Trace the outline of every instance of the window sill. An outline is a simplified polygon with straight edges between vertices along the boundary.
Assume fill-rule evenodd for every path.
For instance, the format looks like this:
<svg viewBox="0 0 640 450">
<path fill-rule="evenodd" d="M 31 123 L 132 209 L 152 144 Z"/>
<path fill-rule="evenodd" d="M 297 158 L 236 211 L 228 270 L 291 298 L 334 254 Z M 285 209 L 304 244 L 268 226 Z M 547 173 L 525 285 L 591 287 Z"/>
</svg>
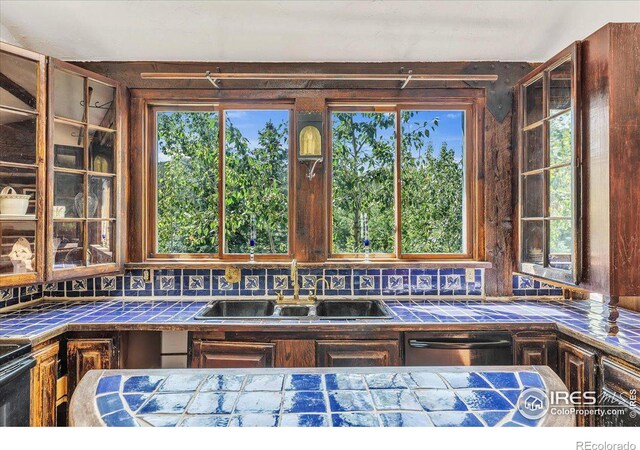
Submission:
<svg viewBox="0 0 640 450">
<path fill-rule="evenodd" d="M 366 261 L 359 259 L 331 259 L 326 261 L 316 262 L 299 262 L 299 267 L 352 268 L 434 268 L 485 268 L 492 268 L 492 263 L 484 261 L 460 260 L 376 260 Z M 153 261 L 130 263 L 125 264 L 126 269 L 193 269 L 204 268 L 211 269 L 231 267 L 252 268 L 275 268 L 290 267 L 291 261 L 234 261 L 206 260 L 155 260 Z"/>
</svg>

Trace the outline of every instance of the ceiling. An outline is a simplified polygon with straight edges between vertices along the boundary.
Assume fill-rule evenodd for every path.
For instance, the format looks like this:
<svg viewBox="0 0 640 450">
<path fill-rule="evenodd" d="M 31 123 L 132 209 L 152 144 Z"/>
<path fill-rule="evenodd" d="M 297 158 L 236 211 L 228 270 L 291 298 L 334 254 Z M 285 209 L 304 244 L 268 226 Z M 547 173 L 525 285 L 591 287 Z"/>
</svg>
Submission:
<svg viewBox="0 0 640 450">
<path fill-rule="evenodd" d="M 221 1 L 21 1 L 1 0 L 0 5 L 0 39 L 46 54 L 68 60 L 125 60 L 294 62 L 351 61 L 355 62 L 492 60 L 511 61 L 544 61 L 572 42 L 584 38 L 607 22 L 640 22 L 640 1 L 475 1 Z"/>
</svg>

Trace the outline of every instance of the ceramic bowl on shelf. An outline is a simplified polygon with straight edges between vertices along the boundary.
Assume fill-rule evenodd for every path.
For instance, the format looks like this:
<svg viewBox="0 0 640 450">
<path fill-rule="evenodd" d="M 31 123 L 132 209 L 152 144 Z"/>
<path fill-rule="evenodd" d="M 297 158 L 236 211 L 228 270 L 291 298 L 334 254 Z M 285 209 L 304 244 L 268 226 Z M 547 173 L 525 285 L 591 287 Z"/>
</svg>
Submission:
<svg viewBox="0 0 640 450">
<path fill-rule="evenodd" d="M 9 186 L 5 186 L 0 193 L 0 214 L 21 216 L 26 214 L 29 206 L 29 200 L 32 195 L 26 194 L 17 194 L 15 190 Z"/>
</svg>

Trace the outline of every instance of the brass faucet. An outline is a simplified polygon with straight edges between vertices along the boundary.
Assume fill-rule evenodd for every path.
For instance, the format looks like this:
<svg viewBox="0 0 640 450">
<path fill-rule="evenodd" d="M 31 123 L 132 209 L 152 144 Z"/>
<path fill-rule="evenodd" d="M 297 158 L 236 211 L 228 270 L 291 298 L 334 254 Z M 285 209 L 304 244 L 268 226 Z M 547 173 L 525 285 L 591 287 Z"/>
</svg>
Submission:
<svg viewBox="0 0 640 450">
<path fill-rule="evenodd" d="M 297 304 L 301 305 L 308 304 L 312 304 L 316 301 L 315 290 L 318 288 L 316 283 L 316 289 L 314 289 L 314 296 L 310 295 L 305 299 L 301 300 L 299 292 L 300 288 L 298 279 L 298 275 L 297 260 L 293 259 L 291 264 L 290 277 L 292 282 L 293 288 L 293 298 L 286 298 L 281 291 L 277 293 L 276 302 L 278 304 Z"/>
</svg>

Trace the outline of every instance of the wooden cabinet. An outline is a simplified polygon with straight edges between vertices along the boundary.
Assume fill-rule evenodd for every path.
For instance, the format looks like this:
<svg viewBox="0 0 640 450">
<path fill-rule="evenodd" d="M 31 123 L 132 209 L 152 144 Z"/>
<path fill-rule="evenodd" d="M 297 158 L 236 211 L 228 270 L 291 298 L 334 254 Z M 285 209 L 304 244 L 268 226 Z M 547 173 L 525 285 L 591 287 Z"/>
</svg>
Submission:
<svg viewBox="0 0 640 450">
<path fill-rule="evenodd" d="M 70 397 L 81 378 L 90 370 L 95 369 L 114 369 L 119 367 L 119 361 L 117 355 L 117 348 L 114 339 L 110 338 L 100 338 L 90 339 L 69 339 L 67 343 L 68 392 Z"/>
<path fill-rule="evenodd" d="M 11 202 L 14 206 L 7 204 L 0 206 L 0 287 L 42 282 L 44 273 L 44 250 L 45 186 L 46 74 L 46 58 L 42 55 L 0 42 L 0 191 L 13 197 L 6 202 Z"/>
<path fill-rule="evenodd" d="M 79 278 L 119 271 L 123 268 L 124 239 L 121 231 L 124 224 L 123 180 L 124 143 L 126 139 L 125 113 L 126 105 L 125 88 L 118 82 L 50 57 L 49 66 L 49 82 L 47 172 L 48 191 L 47 220 L 47 279 L 52 280 L 73 277 Z"/>
<path fill-rule="evenodd" d="M 30 422 L 31 426 L 56 426 L 56 410 L 58 370 L 59 362 L 58 358 L 59 348 L 59 342 L 54 343 L 35 351 L 32 355 L 36 361 L 36 365 L 31 372 L 31 403 Z"/>
<path fill-rule="evenodd" d="M 603 426 L 627 426 L 640 427 L 640 408 L 638 405 L 638 391 L 640 388 L 640 371 L 636 368 L 632 367 L 624 362 L 603 356 L 601 360 L 600 372 L 601 376 L 600 383 L 602 387 L 601 397 L 601 403 L 608 408 L 604 411 L 608 412 L 613 409 L 622 413 L 616 414 L 607 414 L 598 418 L 598 425 Z"/>
<path fill-rule="evenodd" d="M 539 334 L 535 335 L 529 334 L 517 334 L 513 338 L 514 363 L 517 365 L 545 365 L 551 367 L 557 374 L 558 370 L 558 348 L 557 339 L 554 334 Z"/>
<path fill-rule="evenodd" d="M 558 343 L 559 364 L 558 373 L 568 389 L 569 393 L 575 393 L 596 392 L 596 366 L 595 353 L 589 350 L 562 340 L 561 339 Z M 577 426 L 595 426 L 595 416 L 591 414 L 577 415 Z M 585 406 L 581 400 L 580 402 L 575 402 L 576 406 Z"/>
<path fill-rule="evenodd" d="M 360 367 L 383 366 L 396 366 L 401 364 L 400 342 L 396 340 L 362 341 L 344 341 L 328 340 L 326 341 L 318 341 L 316 347 L 316 361 L 318 367 Z"/>
<path fill-rule="evenodd" d="M 276 344 L 272 343 L 236 342 L 225 342 L 201 340 L 197 339 L 193 341 L 191 363 L 191 367 L 198 368 L 253 368 L 274 367 L 275 351 Z"/>
</svg>

